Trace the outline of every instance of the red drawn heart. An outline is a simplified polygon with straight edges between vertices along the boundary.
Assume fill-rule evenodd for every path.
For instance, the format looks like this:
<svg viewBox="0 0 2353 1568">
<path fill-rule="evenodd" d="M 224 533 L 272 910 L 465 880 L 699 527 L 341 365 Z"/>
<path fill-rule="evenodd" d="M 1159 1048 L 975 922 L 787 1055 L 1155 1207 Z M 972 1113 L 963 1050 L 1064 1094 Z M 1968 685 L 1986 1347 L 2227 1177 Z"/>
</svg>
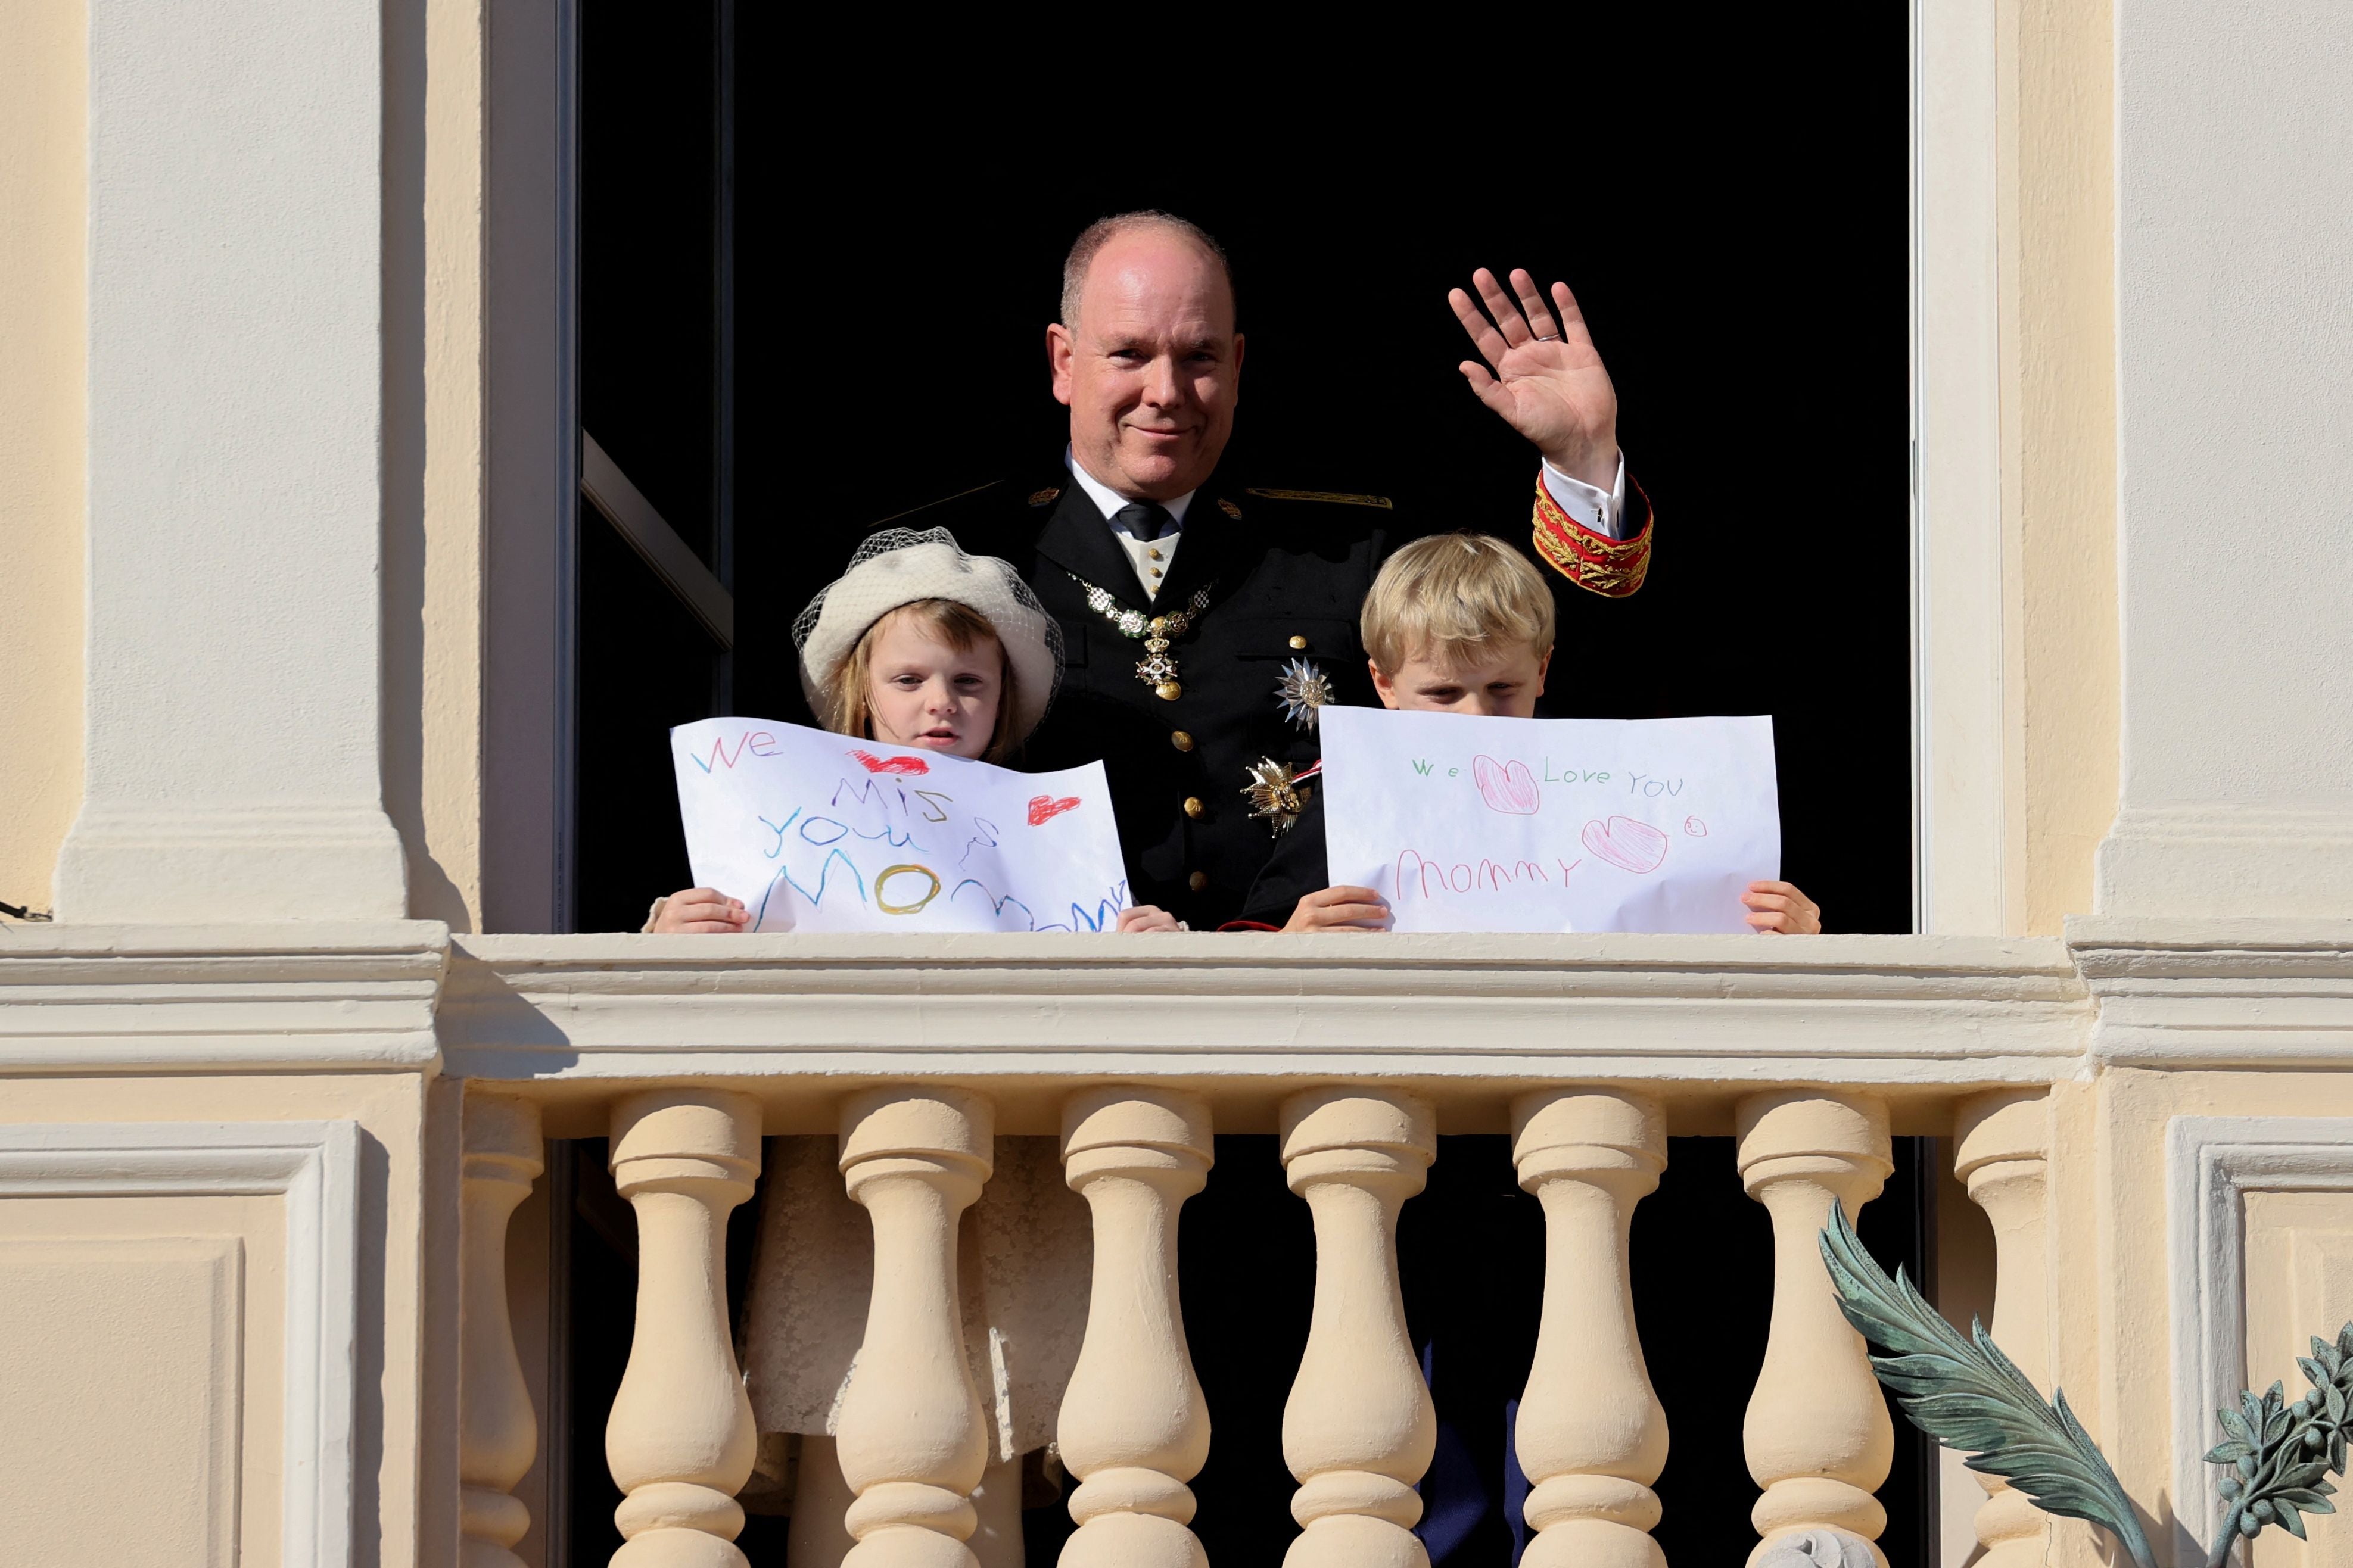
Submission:
<svg viewBox="0 0 2353 1568">
<path fill-rule="evenodd" d="M 1031 826 L 1040 826 L 1051 817 L 1081 806 L 1082 799 L 1074 796 L 1057 799 L 1042 795 L 1032 798 L 1029 804 L 1028 818 Z"/>
<path fill-rule="evenodd" d="M 1606 824 L 1598 820 L 1587 822 L 1581 833 L 1581 841 L 1592 854 L 1625 870 L 1644 875 L 1658 868 L 1666 856 L 1669 842 L 1666 834 L 1647 824 L 1623 816 L 1612 816 Z"/>
<path fill-rule="evenodd" d="M 1473 757 L 1474 781 L 1486 804 L 1496 812 L 1517 815 L 1535 815 L 1540 807 L 1540 792 L 1533 773 L 1523 762 L 1514 761 L 1505 765 L 1483 754 Z"/>
<path fill-rule="evenodd" d="M 871 774 L 920 775 L 929 773 L 929 764 L 924 759 L 915 756 L 880 758 L 863 750 L 853 750 L 849 754 L 861 763 Z"/>
</svg>

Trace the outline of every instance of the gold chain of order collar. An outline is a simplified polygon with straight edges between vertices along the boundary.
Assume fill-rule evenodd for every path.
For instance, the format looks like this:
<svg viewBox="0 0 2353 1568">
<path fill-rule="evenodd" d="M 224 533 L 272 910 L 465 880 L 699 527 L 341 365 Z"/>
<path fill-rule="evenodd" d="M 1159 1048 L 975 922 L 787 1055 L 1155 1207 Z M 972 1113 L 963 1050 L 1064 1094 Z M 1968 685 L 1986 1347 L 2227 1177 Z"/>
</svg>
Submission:
<svg viewBox="0 0 2353 1568">
<path fill-rule="evenodd" d="M 1182 693 L 1178 666 L 1169 652 L 1172 640 L 1184 635 L 1210 604 L 1213 584 L 1198 588 L 1182 608 L 1155 616 L 1124 605 L 1106 590 L 1071 573 L 1065 574 L 1082 589 L 1089 607 L 1125 636 L 1144 642 L 1147 657 L 1136 665 L 1137 679 L 1166 700 L 1176 700 Z"/>
</svg>

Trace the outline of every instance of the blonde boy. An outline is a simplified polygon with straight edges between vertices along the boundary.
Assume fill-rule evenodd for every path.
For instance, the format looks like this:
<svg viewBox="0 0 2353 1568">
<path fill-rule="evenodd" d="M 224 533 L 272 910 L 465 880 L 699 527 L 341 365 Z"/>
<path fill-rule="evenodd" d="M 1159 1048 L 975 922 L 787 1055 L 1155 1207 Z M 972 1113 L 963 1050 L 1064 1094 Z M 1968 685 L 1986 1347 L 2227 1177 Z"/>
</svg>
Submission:
<svg viewBox="0 0 2353 1568">
<path fill-rule="evenodd" d="M 1550 589 L 1533 565 L 1511 545 L 1486 535 L 1458 532 L 1416 540 L 1393 554 L 1378 574 L 1361 609 L 1360 631 L 1376 691 L 1386 708 L 1516 718 L 1533 718 L 1555 647 L 1555 606 Z M 1386 930 L 1393 918 L 1386 900 L 1369 888 L 1327 885 L 1321 807 L 1313 801 L 1253 886 L 1245 916 L 1287 931 Z M 1790 883 L 1759 880 L 1742 896 L 1750 926 L 1763 932 L 1820 932 L 1820 910 Z"/>
</svg>

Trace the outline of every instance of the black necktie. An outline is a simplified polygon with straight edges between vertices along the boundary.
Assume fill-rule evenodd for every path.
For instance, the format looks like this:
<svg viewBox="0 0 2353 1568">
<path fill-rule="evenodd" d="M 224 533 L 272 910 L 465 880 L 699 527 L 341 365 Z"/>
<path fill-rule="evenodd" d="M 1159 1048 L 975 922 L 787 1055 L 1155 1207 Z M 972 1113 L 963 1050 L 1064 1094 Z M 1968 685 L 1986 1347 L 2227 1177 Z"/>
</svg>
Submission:
<svg viewBox="0 0 2353 1568">
<path fill-rule="evenodd" d="M 1174 518 L 1164 507 L 1146 501 L 1136 501 L 1124 505 L 1110 519 L 1114 525 L 1136 539 L 1147 542 L 1157 540 L 1165 534 L 1175 531 L 1177 526 Z"/>
</svg>

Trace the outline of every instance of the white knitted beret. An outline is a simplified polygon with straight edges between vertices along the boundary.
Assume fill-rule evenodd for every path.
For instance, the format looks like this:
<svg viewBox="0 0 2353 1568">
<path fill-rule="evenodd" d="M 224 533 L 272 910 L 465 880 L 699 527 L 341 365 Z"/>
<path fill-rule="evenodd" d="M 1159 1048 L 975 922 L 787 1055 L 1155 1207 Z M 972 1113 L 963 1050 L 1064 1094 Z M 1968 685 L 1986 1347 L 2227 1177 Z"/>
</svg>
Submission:
<svg viewBox="0 0 2353 1568">
<path fill-rule="evenodd" d="M 889 529 L 873 533 L 860 544 L 843 575 L 818 594 L 793 624 L 805 695 L 821 718 L 827 708 L 823 697 L 860 640 L 878 620 L 900 606 L 931 598 L 965 605 L 987 618 L 995 628 L 1014 674 L 1015 701 L 1009 733 L 1015 742 L 1026 739 L 1043 718 L 1059 687 L 1062 659 L 1061 630 L 1012 564 L 997 557 L 966 555 L 944 527 L 926 530 Z"/>
</svg>

